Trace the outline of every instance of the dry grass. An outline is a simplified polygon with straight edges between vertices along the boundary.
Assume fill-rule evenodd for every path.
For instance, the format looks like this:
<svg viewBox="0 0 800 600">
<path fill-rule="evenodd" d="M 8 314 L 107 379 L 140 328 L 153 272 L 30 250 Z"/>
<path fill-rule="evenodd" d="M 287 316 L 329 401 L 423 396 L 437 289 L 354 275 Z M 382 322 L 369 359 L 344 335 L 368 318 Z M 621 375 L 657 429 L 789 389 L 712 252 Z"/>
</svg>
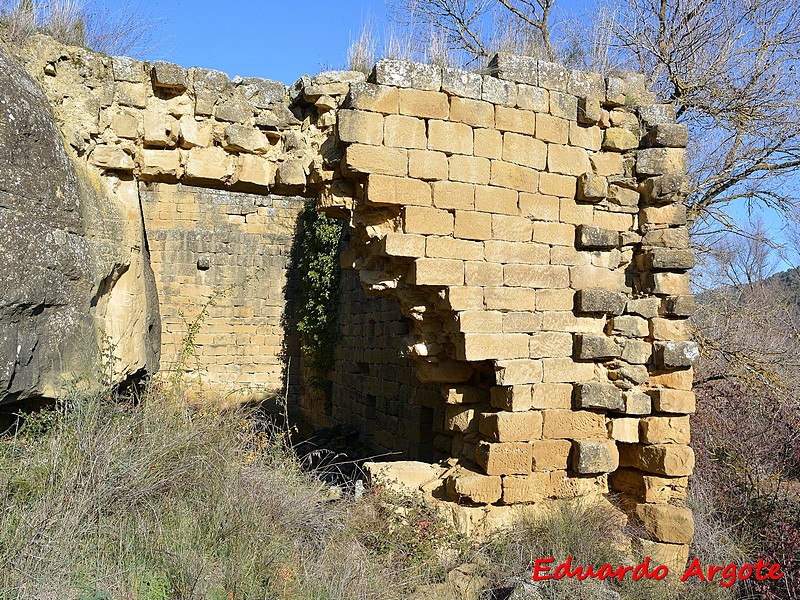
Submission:
<svg viewBox="0 0 800 600">
<path fill-rule="evenodd" d="M 67 45 L 88 47 L 96 51 L 112 55 L 137 54 L 153 48 L 153 28 L 160 20 L 155 16 L 158 5 L 137 0 L 125 0 L 114 8 L 95 0 L 0 0 L 0 32 L 3 38 L 16 45 L 22 45 L 33 33 L 44 33 Z"/>
</svg>

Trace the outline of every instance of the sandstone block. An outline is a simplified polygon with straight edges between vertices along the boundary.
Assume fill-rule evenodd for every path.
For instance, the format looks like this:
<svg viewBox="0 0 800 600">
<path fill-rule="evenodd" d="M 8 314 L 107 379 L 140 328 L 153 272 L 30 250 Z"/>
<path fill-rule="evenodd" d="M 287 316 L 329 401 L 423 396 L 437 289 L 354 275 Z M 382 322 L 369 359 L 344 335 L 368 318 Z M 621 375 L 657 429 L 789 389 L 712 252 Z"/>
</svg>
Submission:
<svg viewBox="0 0 800 600">
<path fill-rule="evenodd" d="M 543 363 L 544 372 L 543 375 L 543 381 L 549 383 L 571 383 L 590 380 L 594 377 L 595 371 L 595 366 L 591 363 L 578 363 L 569 358 L 544 358 Z"/>
<path fill-rule="evenodd" d="M 522 288 L 488 287 L 484 289 L 484 297 L 486 309 L 491 310 L 516 311 L 521 311 L 532 310 L 535 305 L 535 290 Z"/>
<path fill-rule="evenodd" d="M 238 160 L 238 170 L 237 181 L 255 185 L 262 187 L 269 187 L 274 184 L 276 172 L 275 164 L 263 157 L 246 154 L 240 156 Z"/>
<path fill-rule="evenodd" d="M 490 75 L 484 75 L 483 80 L 481 99 L 490 103 L 495 104 L 512 107 L 516 105 L 518 92 L 516 83 L 502 80 Z"/>
<path fill-rule="evenodd" d="M 451 96 L 450 101 L 450 120 L 463 123 L 478 128 L 494 128 L 494 106 L 488 102 L 455 96 Z"/>
<path fill-rule="evenodd" d="M 532 85 L 536 85 L 538 81 L 538 62 L 535 58 L 506 53 L 497 53 L 490 60 L 488 66 L 489 71 L 497 77 L 511 81 L 525 83 Z"/>
<path fill-rule="evenodd" d="M 448 478 L 446 482 L 446 489 L 448 497 L 456 500 L 464 498 L 479 504 L 491 504 L 499 500 L 502 495 L 502 482 L 500 476 L 489 476 L 461 469 Z"/>
<path fill-rule="evenodd" d="M 382 146 L 366 146 L 362 144 L 352 144 L 344 151 L 344 168 L 353 173 L 362 173 L 380 175 L 391 175 L 398 178 L 404 177 L 408 171 L 408 155 L 406 151 L 400 148 L 386 148 Z M 421 182 L 416 182 L 417 189 L 427 188 L 428 184 Z M 400 184 L 405 189 L 415 185 L 410 183 Z M 373 202 L 379 202 L 370 193 L 369 200 Z M 412 202 L 413 205 L 420 202 Z M 389 183 L 387 179 L 384 183 Z"/>
<path fill-rule="evenodd" d="M 560 200 L 558 197 L 523 192 L 519 194 L 519 208 L 522 216 L 541 221 L 555 221 L 559 220 Z"/>
<path fill-rule="evenodd" d="M 582 148 L 578 148 L 570 146 L 551 144 L 548 144 L 547 166 L 549 172 L 567 175 L 578 176 L 591 171 L 591 167 L 586 150 Z"/>
<path fill-rule="evenodd" d="M 684 573 L 689 556 L 690 546 L 686 544 L 680 544 L 664 543 L 641 539 L 635 539 L 633 546 L 638 556 L 651 558 L 651 564 L 664 565 L 670 570 L 670 573 Z"/>
<path fill-rule="evenodd" d="M 470 260 L 481 261 L 484 257 L 483 244 L 479 242 L 464 240 L 454 239 L 447 237 L 428 237 L 426 243 L 426 249 L 425 256 L 432 258 L 447 258 L 463 260 Z"/>
<path fill-rule="evenodd" d="M 657 365 L 666 369 L 692 366 L 699 357 L 699 350 L 696 342 L 686 341 L 671 342 L 658 342 L 654 343 L 654 361 Z"/>
<path fill-rule="evenodd" d="M 550 477 L 548 473 L 531 473 L 533 474 L 523 476 L 515 475 L 505 476 L 502 483 L 503 489 L 502 501 L 506 504 L 514 504 L 534 502 L 540 501 L 547 497 L 550 486 Z"/>
<path fill-rule="evenodd" d="M 630 131 L 624 128 L 618 127 L 612 127 L 605 130 L 602 148 L 604 150 L 615 152 L 625 152 L 639 147 L 639 138 Z"/>
<path fill-rule="evenodd" d="M 185 169 L 185 176 L 190 179 L 218 181 L 224 182 L 233 174 L 233 166 L 231 157 L 222 148 L 216 147 L 210 147 L 208 148 L 194 148 L 189 151 Z"/>
<path fill-rule="evenodd" d="M 673 477 L 669 478 L 647 475 L 637 470 L 631 469 L 620 469 L 610 476 L 613 490 L 626 494 L 632 498 L 655 504 L 683 503 L 686 498 L 686 490 L 688 483 L 688 477 Z"/>
<path fill-rule="evenodd" d="M 448 405 L 445 409 L 445 429 L 448 431 L 453 431 L 461 433 L 465 433 L 473 431 L 477 431 L 477 426 L 478 422 L 476 418 L 476 412 L 474 408 L 471 408 L 467 405 Z"/>
<path fill-rule="evenodd" d="M 543 113 L 536 113 L 536 126 L 535 137 L 543 141 L 555 144 L 567 145 L 569 138 L 569 121 Z"/>
<path fill-rule="evenodd" d="M 117 82 L 114 87 L 114 96 L 115 100 L 120 106 L 124 106 L 142 109 L 146 107 L 147 103 L 147 90 L 143 84 L 139 83 Z"/>
<path fill-rule="evenodd" d="M 623 406 L 622 392 L 615 385 L 604 383 L 589 382 L 576 384 L 574 394 L 576 407 L 582 409 L 617 410 L 621 410 Z"/>
<path fill-rule="evenodd" d="M 569 223 L 546 222 L 534 222 L 532 241 L 555 246 L 561 246 L 574 247 L 575 241 L 575 227 Z"/>
<path fill-rule="evenodd" d="M 662 444 L 658 445 L 625 445 L 620 448 L 620 466 L 634 467 L 646 472 L 670 476 L 690 476 L 695 464 L 694 454 L 691 447 L 671 444 Z M 545 412 L 545 433 L 547 422 L 547 416 Z"/>
<path fill-rule="evenodd" d="M 687 222 L 687 212 L 686 205 L 682 203 L 672 203 L 664 206 L 647 206 L 642 209 L 639 214 L 639 221 L 642 226 L 655 227 L 667 225 L 685 225 Z"/>
<path fill-rule="evenodd" d="M 690 317 L 696 312 L 696 306 L 694 297 L 690 295 L 679 296 L 669 297 L 665 299 L 664 306 L 665 315 L 679 317 Z"/>
<path fill-rule="evenodd" d="M 616 335 L 631 337 L 647 337 L 649 334 L 649 325 L 647 320 L 641 317 L 630 315 L 615 316 L 611 321 L 612 332 Z"/>
<path fill-rule="evenodd" d="M 537 303 L 536 307 L 538 311 L 561 310 L 573 310 L 575 291 L 568 289 L 561 289 L 559 290 L 543 290 L 537 293 Z"/>
<path fill-rule="evenodd" d="M 472 210 L 475 205 L 475 186 L 471 184 L 461 182 L 441 181 L 434 181 L 432 185 L 434 206 L 440 209 L 449 209 Z"/>
<path fill-rule="evenodd" d="M 383 58 L 375 66 L 372 73 L 372 78 L 379 84 L 395 86 L 403 88 L 413 87 L 422 90 L 440 90 L 442 78 L 441 68 L 435 65 L 396 59 Z"/>
<path fill-rule="evenodd" d="M 451 181 L 472 183 L 485 185 L 489 183 L 490 179 L 490 162 L 487 158 L 459 155 L 452 155 L 449 161 L 449 178 Z"/>
<path fill-rule="evenodd" d="M 593 474 L 614 472 L 619 465 L 619 455 L 615 440 L 577 440 L 572 442 L 572 467 L 575 472 L 582 474 Z"/>
<path fill-rule="evenodd" d="M 687 544 L 692 541 L 694 534 L 694 524 L 691 511 L 686 508 L 660 504 L 637 504 L 635 511 L 636 515 L 646 530 L 657 540 L 663 542 L 681 544 Z"/>
<path fill-rule="evenodd" d="M 463 210 L 457 210 L 455 213 L 455 220 L 454 233 L 455 237 L 459 238 L 475 240 L 490 240 L 492 236 L 492 215 L 488 213 L 475 212 Z"/>
<path fill-rule="evenodd" d="M 442 85 L 441 90 L 451 96 L 452 103 L 452 96 L 464 98 L 477 99 L 481 99 L 482 83 L 482 76 L 476 73 L 467 72 L 460 69 L 449 67 L 442 67 Z"/>
<path fill-rule="evenodd" d="M 503 135 L 501 132 L 491 129 L 474 129 L 474 142 L 473 155 L 494 159 L 499 159 L 502 157 Z"/>
<path fill-rule="evenodd" d="M 656 340 L 687 341 L 692 336 L 688 326 L 688 321 L 684 319 L 680 320 L 658 318 L 654 318 L 650 320 L 651 330 L 651 336 Z"/>
<path fill-rule="evenodd" d="M 409 176 L 416 179 L 429 180 L 444 180 L 448 178 L 449 167 L 447 157 L 444 153 L 431 151 L 417 150 L 410 150 L 408 154 L 408 172 Z"/>
<path fill-rule="evenodd" d="M 608 181 L 605 177 L 588 173 L 584 173 L 578 177 L 577 184 L 577 195 L 579 199 L 592 202 L 597 202 L 605 199 L 608 194 Z"/>
<path fill-rule="evenodd" d="M 403 213 L 403 225 L 405 233 L 413 233 L 425 235 L 449 235 L 453 233 L 454 220 L 453 216 L 449 211 L 426 207 L 405 206 Z"/>
<path fill-rule="evenodd" d="M 465 263 L 465 275 L 466 285 L 470 286 L 493 287 L 503 285 L 503 265 L 498 263 L 489 263 L 481 261 L 469 261 Z"/>
<path fill-rule="evenodd" d="M 648 146 L 659 147 L 686 148 L 688 141 L 688 129 L 685 124 L 665 123 L 653 126 L 645 137 L 645 142 Z"/>
<path fill-rule="evenodd" d="M 425 246 L 426 238 L 422 235 L 416 235 L 395 233 L 391 233 L 386 235 L 383 242 L 385 254 L 389 256 L 402 257 L 419 258 L 425 256 Z"/>
<path fill-rule="evenodd" d="M 473 155 L 473 133 L 472 128 L 465 124 L 449 122 L 437 120 L 431 120 L 428 124 L 428 148 L 432 150 L 442 151 L 448 154 L 458 154 Z"/>
<path fill-rule="evenodd" d="M 575 335 L 575 358 L 582 360 L 610 359 L 620 357 L 620 352 L 619 346 L 610 337 L 603 335 L 582 334 Z"/>
<path fill-rule="evenodd" d="M 143 141 L 145 145 L 156 147 L 174 147 L 177 143 L 179 132 L 179 122 L 173 117 L 157 110 L 152 109 L 145 112 L 143 120 L 144 136 Z"/>
<path fill-rule="evenodd" d="M 133 171 L 135 164 L 131 156 L 125 153 L 123 149 L 117 146 L 103 145 L 97 145 L 92 151 L 89 159 L 91 163 L 103 169 L 125 171 Z"/>
<path fill-rule="evenodd" d="M 504 285 L 512 287 L 518 287 L 552 289 L 565 288 L 569 286 L 569 268 L 561 266 L 518 264 L 507 264 L 504 268 Z"/>
<path fill-rule="evenodd" d="M 366 194 L 368 202 L 378 204 L 392 204 L 426 206 L 430 206 L 432 201 L 431 186 L 426 182 L 400 177 L 389 176 L 378 174 L 370 174 L 367 183 Z M 422 233 L 416 231 L 412 233 Z"/>
<path fill-rule="evenodd" d="M 112 74 L 115 81 L 121 82 L 141 83 L 145 81 L 145 73 L 144 64 L 140 61 L 127 57 L 119 56 L 111 57 Z"/>
<path fill-rule="evenodd" d="M 495 114 L 495 125 L 496 129 L 504 132 L 515 132 L 531 136 L 534 135 L 536 124 L 536 115 L 532 112 L 504 106 L 497 106 Z"/>
<path fill-rule="evenodd" d="M 540 382 L 542 379 L 542 362 L 538 360 L 521 359 L 523 360 L 499 361 L 494 361 L 495 379 L 497 384 L 501 386 L 512 386 L 520 384 L 528 384 Z"/>
<path fill-rule="evenodd" d="M 680 417 L 649 417 L 641 420 L 641 442 L 648 444 L 672 444 L 688 445 L 690 441 L 689 418 L 687 415 Z"/>
<path fill-rule="evenodd" d="M 569 123 L 569 144 L 575 146 L 596 152 L 601 149 L 603 137 L 603 130 L 594 125 L 588 127 L 580 124 L 577 122 L 573 121 Z"/>
<path fill-rule="evenodd" d="M 401 115 L 387 115 L 383 121 L 384 130 L 383 135 L 384 142 L 387 146 L 394 147 L 414 149 L 423 149 L 427 148 L 427 140 L 426 129 L 424 120 L 418 118 Z M 363 114 L 376 114 L 374 113 L 360 113 Z"/>
<path fill-rule="evenodd" d="M 645 104 L 638 107 L 639 116 L 645 127 L 652 127 L 656 125 L 674 123 L 676 119 L 675 106 L 671 104 Z"/>
<path fill-rule="evenodd" d="M 216 106 L 215 115 L 217 120 L 232 123 L 245 123 L 253 117 L 255 110 L 254 106 L 250 103 L 240 98 L 235 97 L 221 102 Z"/>
<path fill-rule="evenodd" d="M 518 87 L 517 106 L 522 109 L 532 111 L 538 113 L 548 113 L 550 104 L 549 93 L 546 89 L 532 85 L 520 84 Z"/>
<path fill-rule="evenodd" d="M 689 247 L 688 229 L 682 228 L 661 229 L 647 232 L 643 238 L 643 244 L 647 246 L 656 246 L 670 248 L 684 249 Z"/>
<path fill-rule="evenodd" d="M 464 285 L 464 263 L 459 260 L 431 259 L 432 258 L 419 258 L 414 261 L 410 274 L 410 283 L 417 285 L 441 286 Z M 469 358 L 468 360 L 477 360 Z"/>
<path fill-rule="evenodd" d="M 446 291 L 446 297 L 447 305 L 454 311 L 474 309 L 482 310 L 484 307 L 484 295 L 483 288 L 477 287 L 449 287 Z"/>
<path fill-rule="evenodd" d="M 493 160 L 491 163 L 491 185 L 518 191 L 533 193 L 537 192 L 539 187 L 539 174 L 536 170 L 516 164 Z"/>
<path fill-rule="evenodd" d="M 625 172 L 624 167 L 623 158 L 621 154 L 615 153 L 598 153 L 590 156 L 590 160 L 596 175 L 606 177 L 610 176 L 621 175 Z"/>
<path fill-rule="evenodd" d="M 306 167 L 303 159 L 294 159 L 290 158 L 282 162 L 278 167 L 276 179 L 279 183 L 289 186 L 303 186 L 306 182 Z"/>
<path fill-rule="evenodd" d="M 638 176 L 654 176 L 666 174 L 682 174 L 686 171 L 685 152 L 684 148 L 649 148 L 638 151 L 636 161 L 636 171 Z"/>
<path fill-rule="evenodd" d="M 637 389 L 633 389 L 623 392 L 624 412 L 625 414 L 634 415 L 646 415 L 651 413 L 651 399 L 649 395 Z"/>
<path fill-rule="evenodd" d="M 182 173 L 180 157 L 180 152 L 169 150 L 152 150 L 144 149 L 142 152 L 142 161 L 140 175 L 144 178 L 149 178 L 160 179 L 164 178 L 171 179 L 177 179 Z"/>
<path fill-rule="evenodd" d="M 589 496 L 595 496 L 608 493 L 607 474 L 595 475 L 571 476 L 567 473 L 562 471 L 551 471 L 551 496 L 555 498 L 577 498 Z"/>
<path fill-rule="evenodd" d="M 479 431 L 491 441 L 504 442 L 530 441 L 541 438 L 542 428 L 542 415 L 539 411 L 516 412 L 504 412 L 481 413 L 478 424 Z"/>
<path fill-rule="evenodd" d="M 575 302 L 576 310 L 581 313 L 604 313 L 614 315 L 621 315 L 625 309 L 626 303 L 626 297 L 621 293 L 605 289 L 591 288 L 586 288 L 577 292 L 575 296 Z"/>
<path fill-rule="evenodd" d="M 622 354 L 622 359 L 631 364 L 644 365 L 648 363 L 652 355 L 652 347 L 651 343 L 640 340 L 630 339 L 625 341 L 625 342 Z"/>
<path fill-rule="evenodd" d="M 205 147 L 211 146 L 213 141 L 213 127 L 211 121 L 198 121 L 193 117 L 188 115 L 181 118 L 179 122 L 180 132 L 180 144 L 182 148 Z"/>
<path fill-rule="evenodd" d="M 627 313 L 638 315 L 649 319 L 657 317 L 661 306 L 661 299 L 649 297 L 633 299 L 628 301 L 626 308 Z"/>
<path fill-rule="evenodd" d="M 534 471 L 544 471 L 563 470 L 567 469 L 572 446 L 572 441 L 565 439 L 555 439 L 553 440 L 538 440 L 533 442 L 533 467 Z"/>
<path fill-rule="evenodd" d="M 639 432 L 640 424 L 640 419 L 636 418 L 628 418 L 616 417 L 611 419 L 608 423 L 609 434 L 612 439 L 619 442 L 628 443 L 638 443 L 640 440 Z"/>
<path fill-rule="evenodd" d="M 339 138 L 342 142 L 349 143 L 361 143 L 375 146 L 379 146 L 383 143 L 384 127 L 384 117 L 380 113 L 357 110 L 340 110 L 337 115 L 338 117 L 338 130 Z"/>
<path fill-rule="evenodd" d="M 594 212 L 593 225 L 603 228 L 616 230 L 620 232 L 629 232 L 633 227 L 635 218 L 634 215 L 618 212 L 596 210 Z"/>
<path fill-rule="evenodd" d="M 625 272 L 620 270 L 608 269 L 602 267 L 588 266 L 575 266 L 569 268 L 570 274 L 570 284 L 572 288 L 576 290 L 593 289 L 598 287 L 614 291 L 624 289 L 625 287 Z"/>
<path fill-rule="evenodd" d="M 545 332 L 534 333 L 530 338 L 530 346 L 529 350 L 531 358 L 563 358 L 570 357 L 573 352 L 573 341 L 571 333 L 561 332 L 553 332 L 549 331 Z"/>
<path fill-rule="evenodd" d="M 504 314 L 503 321 L 503 333 L 531 333 L 540 332 L 542 325 L 542 315 L 534 312 L 509 312 Z"/>
<path fill-rule="evenodd" d="M 531 473 L 532 459 L 532 448 L 530 444 L 518 442 L 498 443 L 491 443 L 481 442 L 476 449 L 476 461 L 485 471 L 489 475 L 526 475 Z"/>
<path fill-rule="evenodd" d="M 582 224 L 577 227 L 577 244 L 579 248 L 590 248 L 595 249 L 614 248 L 619 245 L 619 233 L 616 231 L 604 229 L 591 225 Z"/>
<path fill-rule="evenodd" d="M 575 198 L 576 194 L 577 178 L 572 176 L 561 175 L 556 173 L 541 173 L 539 180 L 539 187 L 538 191 L 542 194 L 546 195 L 555 196 L 562 198 Z"/>
<path fill-rule="evenodd" d="M 555 439 L 598 438 L 603 439 L 607 437 L 607 431 L 605 423 L 605 417 L 601 414 L 588 411 L 558 410 L 543 410 L 543 439 Z"/>
<path fill-rule="evenodd" d="M 475 361 L 495 359 L 507 359 L 528 358 L 528 336 L 524 334 L 507 334 L 497 333 L 495 334 L 464 334 L 464 344 L 462 348 L 457 348 L 456 353 L 459 360 Z"/>
<path fill-rule="evenodd" d="M 507 214 L 516 215 L 518 212 L 518 194 L 516 190 L 499 187 L 489 186 L 477 186 L 475 189 L 475 209 L 483 212 L 499 214 Z"/>
<path fill-rule="evenodd" d="M 505 133 L 503 136 L 503 146 L 502 155 L 503 161 L 533 168 L 539 170 L 544 170 L 547 162 L 547 145 L 541 141 L 526 135 L 521 135 L 517 133 Z"/>
<path fill-rule="evenodd" d="M 449 104 L 447 95 L 439 92 L 421 90 L 417 89 L 400 89 L 398 93 L 399 105 L 399 110 L 400 114 L 429 119 L 447 119 L 449 115 Z"/>
<path fill-rule="evenodd" d="M 345 106 L 350 109 L 376 112 L 384 114 L 392 114 L 398 112 L 399 104 L 399 95 L 397 87 L 393 87 L 362 82 L 358 82 L 350 85 L 350 92 L 345 101 Z"/>
<path fill-rule="evenodd" d="M 671 389 L 691 390 L 693 377 L 693 370 L 690 366 L 690 368 L 657 373 L 652 373 L 650 377 L 650 384 L 654 387 L 663 387 Z"/>
<path fill-rule="evenodd" d="M 645 290 L 654 294 L 671 296 L 688 295 L 690 292 L 688 273 L 680 273 L 659 272 L 652 273 L 645 279 L 644 284 Z"/>
<path fill-rule="evenodd" d="M 499 409 L 516 412 L 531 410 L 531 385 L 507 385 L 505 386 L 497 386 L 490 388 L 491 402 L 492 406 Z"/>
<path fill-rule="evenodd" d="M 188 80 L 188 74 L 186 69 L 174 64 L 161 61 L 155 61 L 152 67 L 151 74 L 154 87 L 168 90 L 173 93 L 182 93 L 187 90 Z"/>
<path fill-rule="evenodd" d="M 688 192 L 688 182 L 684 174 L 672 173 L 660 176 L 647 178 L 643 183 L 641 187 L 642 191 L 642 195 L 646 203 L 651 204 L 668 203 L 678 200 Z"/>
<path fill-rule="evenodd" d="M 258 130 L 254 128 L 237 124 L 231 124 L 225 129 L 223 139 L 223 145 L 226 149 L 240 152 L 259 153 L 269 148 L 269 143 L 266 136 Z"/>
<path fill-rule="evenodd" d="M 647 391 L 652 400 L 653 409 L 658 412 L 685 414 L 689 414 L 694 413 L 696 408 L 695 395 L 693 392 L 686 390 L 680 390 L 665 388 L 659 388 Z"/>
<path fill-rule="evenodd" d="M 694 254 L 692 250 L 686 249 L 682 250 L 661 248 L 653 248 L 644 254 L 644 268 L 648 270 L 656 270 L 660 269 L 671 270 L 685 270 L 693 268 L 695 264 Z"/>
</svg>

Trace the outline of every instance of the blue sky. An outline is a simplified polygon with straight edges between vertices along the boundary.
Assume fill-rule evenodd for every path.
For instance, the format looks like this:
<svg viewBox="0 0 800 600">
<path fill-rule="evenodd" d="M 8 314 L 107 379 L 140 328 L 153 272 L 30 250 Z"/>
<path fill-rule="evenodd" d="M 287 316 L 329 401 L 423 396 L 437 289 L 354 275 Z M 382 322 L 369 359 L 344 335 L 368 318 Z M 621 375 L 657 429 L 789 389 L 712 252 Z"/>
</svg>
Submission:
<svg viewBox="0 0 800 600">
<path fill-rule="evenodd" d="M 168 60 L 187 67 L 199 66 L 221 70 L 231 75 L 255 76 L 276 79 L 290 85 L 305 73 L 312 75 L 324 69 L 341 68 L 345 65 L 349 43 L 359 35 L 365 22 L 371 19 L 378 23 L 385 20 L 384 0 L 329 0 L 324 2 L 315 0 L 292 1 L 276 0 L 174 0 L 168 3 L 139 0 L 138 4 L 149 10 L 161 21 L 154 30 L 155 48 L 139 58 Z M 110 0 L 104 3 L 110 7 L 124 5 L 126 0 Z"/>
</svg>

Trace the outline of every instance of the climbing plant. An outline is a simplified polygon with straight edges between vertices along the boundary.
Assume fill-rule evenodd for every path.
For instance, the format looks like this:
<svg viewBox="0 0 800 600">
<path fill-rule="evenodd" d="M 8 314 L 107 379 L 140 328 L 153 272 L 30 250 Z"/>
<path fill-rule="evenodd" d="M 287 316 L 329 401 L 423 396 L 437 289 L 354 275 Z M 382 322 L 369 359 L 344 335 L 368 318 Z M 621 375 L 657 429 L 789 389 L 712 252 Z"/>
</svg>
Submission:
<svg viewBox="0 0 800 600">
<path fill-rule="evenodd" d="M 300 332 L 302 353 L 311 372 L 311 386 L 324 392 L 329 389 L 330 383 L 325 374 L 333 367 L 337 330 L 338 296 L 340 275 L 339 250 L 343 227 L 343 223 L 318 212 L 314 200 L 308 200 L 304 212 L 299 265 L 300 269 L 299 300 L 297 307 L 298 328 Z"/>
</svg>

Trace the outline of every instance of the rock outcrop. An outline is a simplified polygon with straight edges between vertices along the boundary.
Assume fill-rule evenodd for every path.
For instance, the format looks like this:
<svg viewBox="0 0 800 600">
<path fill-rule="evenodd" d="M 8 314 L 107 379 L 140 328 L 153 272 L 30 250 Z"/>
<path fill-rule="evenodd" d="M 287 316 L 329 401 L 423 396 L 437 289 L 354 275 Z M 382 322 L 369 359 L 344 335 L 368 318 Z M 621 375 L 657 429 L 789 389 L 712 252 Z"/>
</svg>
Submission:
<svg viewBox="0 0 800 600">
<path fill-rule="evenodd" d="M 147 259 L 135 185 L 128 206 L 107 195 L 100 180 L 68 154 L 44 92 L 6 50 L 0 49 L 0 254 L 3 264 L 0 274 L 0 403 L 57 397 L 72 377 L 96 373 L 100 364 L 108 368 L 104 375 L 118 382 L 142 373 L 156 370 L 158 362 L 158 304 Z"/>
</svg>

